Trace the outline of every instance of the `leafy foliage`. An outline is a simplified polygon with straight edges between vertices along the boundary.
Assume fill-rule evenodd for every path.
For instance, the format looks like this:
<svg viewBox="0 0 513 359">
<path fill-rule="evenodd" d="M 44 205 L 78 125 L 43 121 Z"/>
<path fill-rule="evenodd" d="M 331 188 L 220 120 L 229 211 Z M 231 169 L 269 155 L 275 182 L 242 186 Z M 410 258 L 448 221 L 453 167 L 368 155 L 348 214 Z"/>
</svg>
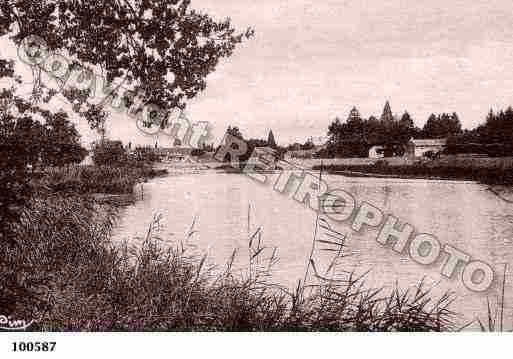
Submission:
<svg viewBox="0 0 513 359">
<path fill-rule="evenodd" d="M 69 164 L 78 163 L 82 162 L 87 154 L 87 152 L 80 144 L 80 137 L 74 125 L 69 121 L 66 113 L 59 112 L 54 115 L 46 115 L 44 146 L 42 146 L 42 161 L 45 166 L 63 166 Z"/>
<path fill-rule="evenodd" d="M 385 156 L 400 155 L 404 150 L 404 146 L 415 133 L 415 129 L 412 124 L 411 118 L 399 121 L 391 120 L 386 116 L 386 120 L 379 120 L 372 116 L 366 120 L 361 118 L 356 109 L 352 109 L 347 121 L 343 124 L 338 117 L 329 127 L 328 132 L 329 139 L 327 148 L 319 153 L 320 156 L 327 157 L 367 157 L 369 149 L 374 146 L 379 145 L 385 147 Z"/>
<path fill-rule="evenodd" d="M 93 151 L 93 162 L 98 166 L 105 166 L 103 165 L 116 166 L 126 164 L 128 159 L 127 154 L 125 150 L 121 141 L 101 141 L 94 146 Z"/>
<path fill-rule="evenodd" d="M 11 87 L 0 92 L 0 231 L 0 242 L 4 244 L 13 242 L 12 226 L 19 221 L 20 212 L 31 197 L 31 192 L 30 182 L 32 177 L 28 169 L 41 164 L 64 164 L 74 162 L 79 162 L 84 158 L 86 151 L 80 146 L 77 132 L 64 113 L 53 114 L 36 106 L 15 95 L 15 88 Z M 15 78 L 11 63 L 4 62 L 2 74 L 7 78 Z M 47 121 L 43 123 L 33 118 L 38 115 Z"/>
<path fill-rule="evenodd" d="M 450 114 L 431 115 L 422 130 L 416 127 L 411 116 L 406 110 L 399 120 L 392 113 L 389 102 L 387 102 L 380 120 L 371 115 L 368 119 L 363 119 L 356 107 L 352 108 L 344 124 L 338 117 L 331 123 L 328 129 L 329 140 L 327 147 L 319 152 L 316 156 L 325 157 L 367 157 L 369 149 L 374 146 L 383 147 L 384 157 L 399 156 L 405 154 L 405 146 L 411 138 L 445 138 L 451 135 L 462 133 L 461 124 L 456 113 Z"/>
<path fill-rule="evenodd" d="M 459 119 L 456 113 L 450 114 L 443 113 L 437 116 L 431 114 L 424 126 L 422 130 L 421 136 L 424 138 L 446 138 L 450 136 L 462 133 L 462 127 Z"/>
<path fill-rule="evenodd" d="M 144 103 L 152 103 L 165 111 L 176 107 L 185 108 L 185 102 L 206 88 L 206 78 L 216 67 L 221 58 L 230 56 L 243 39 L 253 37 L 253 30 L 248 28 L 244 33 L 236 33 L 229 19 L 217 21 L 206 14 L 190 9 L 190 0 L 167 1 L 163 0 L 107 0 L 99 2 L 95 0 L 44 0 L 36 2 L 32 0 L 5 0 L 0 6 L 0 36 L 10 32 L 14 41 L 19 43 L 29 35 L 37 35 L 46 41 L 46 52 L 58 50 L 75 60 L 71 67 L 77 69 L 79 63 L 89 70 L 101 69 L 101 75 L 106 78 L 108 87 L 120 82 L 133 93 L 111 94 L 109 102 L 120 96 L 129 108 L 135 94 L 142 94 Z M 67 93 L 73 98 L 83 102 L 87 99 L 79 93 Z M 14 32 L 13 25 L 17 25 L 18 31 Z"/>
<path fill-rule="evenodd" d="M 30 194 L 29 179 L 27 169 L 27 164 L 31 155 L 24 143 L 23 137 L 16 130 L 16 119 L 2 110 L 0 113 L 0 214 L 0 245 L 12 244 L 13 240 L 12 229 L 12 225 L 18 221 L 20 211 L 28 200 Z"/>
<path fill-rule="evenodd" d="M 492 110 L 488 113 L 485 123 L 470 131 L 466 131 L 449 137 L 447 144 L 446 153 L 451 154 L 465 153 L 482 154 L 492 157 L 509 156 L 513 155 L 513 108 L 509 107 L 505 110 L 502 110 L 496 113 Z"/>
<path fill-rule="evenodd" d="M 160 158 L 156 151 L 153 147 L 149 146 L 144 146 L 146 147 L 137 147 L 134 151 L 132 158 L 136 161 L 140 162 L 151 163 L 160 161 Z"/>
</svg>

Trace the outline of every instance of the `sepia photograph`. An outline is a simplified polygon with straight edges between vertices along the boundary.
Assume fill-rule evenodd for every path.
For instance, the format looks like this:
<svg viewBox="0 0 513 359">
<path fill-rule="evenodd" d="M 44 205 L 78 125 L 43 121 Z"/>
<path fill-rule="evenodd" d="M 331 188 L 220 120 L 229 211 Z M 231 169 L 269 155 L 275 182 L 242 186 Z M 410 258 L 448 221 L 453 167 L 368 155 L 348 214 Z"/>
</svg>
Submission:
<svg viewBox="0 0 513 359">
<path fill-rule="evenodd" d="M 513 16 L 508 0 L 397 1 L 393 0 L 0 0 L 0 339 L 5 333 L 5 352 L 57 352 L 65 347 L 66 337 L 52 337 L 52 333 L 133 333 L 153 340 L 155 331 L 167 333 L 163 339 L 194 332 L 267 333 L 272 341 L 284 333 L 296 333 L 307 343 L 317 331 L 327 335 L 343 332 L 450 332 L 458 335 L 513 331 Z"/>
</svg>

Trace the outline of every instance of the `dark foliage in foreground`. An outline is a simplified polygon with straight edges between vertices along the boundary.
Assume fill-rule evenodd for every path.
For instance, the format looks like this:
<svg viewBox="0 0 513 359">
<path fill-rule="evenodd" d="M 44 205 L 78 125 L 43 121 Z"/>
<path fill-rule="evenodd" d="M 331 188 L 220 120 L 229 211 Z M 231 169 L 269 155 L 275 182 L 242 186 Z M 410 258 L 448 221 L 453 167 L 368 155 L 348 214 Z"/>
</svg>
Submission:
<svg viewBox="0 0 513 359">
<path fill-rule="evenodd" d="M 343 281 L 318 281 L 309 286 L 299 285 L 291 294 L 269 282 L 269 270 L 275 260 L 274 253 L 267 261 L 261 260 L 259 265 L 251 266 L 247 278 L 234 277 L 231 258 L 224 270 L 212 270 L 203 258 L 190 254 L 184 243 L 166 243 L 156 236 L 155 223 L 151 225 L 139 248 L 111 243 L 109 237 L 114 217 L 113 212 L 89 199 L 75 196 L 67 197 L 53 196 L 34 200 L 24 212 L 17 230 L 20 245 L 15 247 L 2 247 L 0 255 L 5 259 L 0 266 L 1 293 L 0 311 L 21 318 L 38 318 L 38 323 L 31 329 L 56 331 L 83 330 L 127 330 L 138 331 L 159 330 L 244 331 L 318 330 L 325 331 L 429 331 L 448 330 L 452 328 L 452 314 L 447 308 L 451 299 L 446 295 L 438 300 L 433 300 L 429 291 L 423 288 L 422 283 L 417 290 L 404 292 L 397 290 L 387 293 L 383 291 L 365 289 L 361 278 L 349 272 Z M 261 256 L 258 250 L 252 258 Z"/>
</svg>

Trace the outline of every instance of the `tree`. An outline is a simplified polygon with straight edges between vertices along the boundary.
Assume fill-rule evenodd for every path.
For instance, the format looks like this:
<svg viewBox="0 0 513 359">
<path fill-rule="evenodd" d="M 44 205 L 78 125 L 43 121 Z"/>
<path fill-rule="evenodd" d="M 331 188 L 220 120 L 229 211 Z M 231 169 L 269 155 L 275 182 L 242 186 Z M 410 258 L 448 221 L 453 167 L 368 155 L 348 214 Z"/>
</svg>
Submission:
<svg viewBox="0 0 513 359">
<path fill-rule="evenodd" d="M 405 111 L 400 120 L 401 125 L 405 127 L 413 129 L 415 127 L 414 124 L 413 120 L 410 115 L 407 111 Z"/>
<path fill-rule="evenodd" d="M 88 153 L 80 144 L 80 137 L 74 125 L 68 119 L 68 115 L 64 112 L 59 112 L 55 114 L 45 114 L 46 123 L 45 124 L 44 143 L 41 155 L 43 165 L 50 166 L 62 166 L 73 163 L 80 163 Z"/>
<path fill-rule="evenodd" d="M 32 173 L 27 170 L 29 166 L 35 167 L 39 162 L 40 157 L 46 143 L 45 128 L 38 120 L 34 119 L 35 115 L 51 117 L 52 113 L 35 106 L 17 95 L 15 85 L 10 88 L 5 88 L 0 91 L 0 227 L 0 246 L 11 245 L 25 238 L 16 238 L 14 229 L 19 220 L 21 213 L 26 206 L 32 195 L 33 189 L 31 185 Z M 13 64 L 3 63 L 3 69 L 0 68 L 0 76 L 3 80 L 16 79 L 13 69 Z"/>
<path fill-rule="evenodd" d="M 494 157 L 499 156 L 511 156 L 513 153 L 513 108 L 509 107 L 505 110 L 501 110 L 496 113 L 491 109 L 486 117 L 485 122 L 472 130 L 467 130 L 460 134 L 454 135 L 448 138 L 446 152 L 451 154 L 464 153 L 479 153 Z"/>
<path fill-rule="evenodd" d="M 46 128 L 38 121 L 33 120 L 33 118 L 28 116 L 18 118 L 17 122 L 16 131 L 19 138 L 18 140 L 21 146 L 23 146 L 24 150 L 23 156 L 26 157 L 22 160 L 25 164 L 30 166 L 34 169 L 40 162 L 41 158 L 41 154 L 44 148 L 46 141 L 45 142 Z"/>
<path fill-rule="evenodd" d="M 443 113 L 436 116 L 433 114 L 431 114 L 428 119 L 422 130 L 422 135 L 426 138 L 446 138 L 452 135 L 458 134 L 462 133 L 462 127 L 458 117 L 456 113 L 449 114 Z"/>
<path fill-rule="evenodd" d="M 389 102 L 390 101 L 386 101 L 382 115 L 380 119 L 381 121 L 385 122 L 389 122 L 394 121 L 394 119 Z"/>
<path fill-rule="evenodd" d="M 254 32 L 249 27 L 244 33 L 237 33 L 229 20 L 217 21 L 208 15 L 190 9 L 190 0 L 169 1 L 165 0 L 107 0 L 99 2 L 95 0 L 64 1 L 60 0 L 4 0 L 0 5 L 0 36 L 10 33 L 13 40 L 19 44 L 30 35 L 36 35 L 43 39 L 31 59 L 39 59 L 40 55 L 56 50 L 61 50 L 70 58 L 76 59 L 69 68 L 88 70 L 99 70 L 109 86 L 121 83 L 131 90 L 130 94 L 109 94 L 107 103 L 119 98 L 128 106 L 133 105 L 134 93 L 142 94 L 142 102 L 155 104 L 165 112 L 173 108 L 184 108 L 187 100 L 192 98 L 205 89 L 207 76 L 214 71 L 220 59 L 231 56 L 235 48 L 243 39 L 252 37 Z M 45 87 L 40 81 L 40 67 L 34 66 L 36 77 L 32 98 L 38 100 Z M 33 50 L 34 41 L 28 44 Z"/>
<path fill-rule="evenodd" d="M 100 134 L 102 142 L 105 141 L 106 135 L 106 120 L 109 114 L 104 110 L 103 106 L 95 105 L 94 104 L 89 106 L 86 111 L 82 112 L 82 116 L 86 119 L 90 126 L 92 130 L 96 130 Z"/>
<path fill-rule="evenodd" d="M 290 144 L 292 145 L 287 146 L 287 150 L 290 151 L 297 151 L 301 150 L 301 149 L 303 145 L 302 144 L 295 142 L 297 143 Z"/>
<path fill-rule="evenodd" d="M 272 130 L 270 130 L 268 136 L 267 145 L 272 148 L 275 149 L 278 147 L 275 141 L 275 139 Z"/>
<path fill-rule="evenodd" d="M 362 119 L 356 107 L 351 110 L 346 123 L 342 123 L 337 117 L 328 128 L 328 139 L 327 148 L 320 153 L 329 157 L 367 157 L 369 149 L 374 146 L 382 146 L 386 156 L 398 156 L 404 153 L 406 144 L 415 133 L 416 129 L 410 115 L 406 112 L 399 121 L 394 121 L 389 103 L 387 101 L 381 120 L 371 115 L 368 120 Z"/>
<path fill-rule="evenodd" d="M 361 124 L 362 120 L 360 113 L 357 109 L 356 107 L 353 107 L 350 112 L 348 116 L 347 123 L 360 124 Z"/>
<path fill-rule="evenodd" d="M 21 212 L 31 195 L 31 189 L 29 185 L 30 179 L 27 172 L 27 165 L 31 155 L 24 145 L 23 135 L 18 132 L 16 127 L 17 119 L 6 111 L 0 111 L 0 214 L 0 246 L 12 244 L 15 242 L 13 231 L 13 226 L 19 221 L 19 217 Z"/>
<path fill-rule="evenodd" d="M 240 131 L 238 127 L 233 127 L 229 126 L 227 130 L 227 134 L 228 134 L 234 137 L 241 139 L 243 139 L 243 136 Z"/>
<path fill-rule="evenodd" d="M 115 141 L 105 140 L 107 141 L 102 141 L 94 146 L 93 150 L 93 154 L 92 158 L 95 165 L 100 166 L 120 166 L 126 164 L 127 158 L 127 154 L 125 150 L 121 141 Z M 146 158 L 147 152 L 155 152 L 151 149 L 142 149 L 138 148 L 136 151 L 136 156 L 138 160 L 143 160 Z"/>
<path fill-rule="evenodd" d="M 308 139 L 302 146 L 301 144 L 301 150 L 311 150 L 315 148 L 315 144 L 313 143 L 312 139 Z"/>
</svg>

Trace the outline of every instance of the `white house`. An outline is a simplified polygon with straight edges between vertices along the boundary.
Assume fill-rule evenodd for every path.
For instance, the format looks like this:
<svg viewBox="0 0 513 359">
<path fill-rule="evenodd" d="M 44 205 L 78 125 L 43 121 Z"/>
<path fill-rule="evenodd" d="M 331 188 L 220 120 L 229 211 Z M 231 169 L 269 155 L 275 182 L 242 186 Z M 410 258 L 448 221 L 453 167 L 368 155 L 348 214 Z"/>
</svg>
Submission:
<svg viewBox="0 0 513 359">
<path fill-rule="evenodd" d="M 421 157 L 427 152 L 432 151 L 436 153 L 442 151 L 446 146 L 446 139 L 411 139 L 407 146 L 407 150 L 406 154 L 410 157 Z"/>
<path fill-rule="evenodd" d="M 374 146 L 369 149 L 369 158 L 382 158 L 384 157 L 383 148 L 382 146 Z"/>
</svg>

